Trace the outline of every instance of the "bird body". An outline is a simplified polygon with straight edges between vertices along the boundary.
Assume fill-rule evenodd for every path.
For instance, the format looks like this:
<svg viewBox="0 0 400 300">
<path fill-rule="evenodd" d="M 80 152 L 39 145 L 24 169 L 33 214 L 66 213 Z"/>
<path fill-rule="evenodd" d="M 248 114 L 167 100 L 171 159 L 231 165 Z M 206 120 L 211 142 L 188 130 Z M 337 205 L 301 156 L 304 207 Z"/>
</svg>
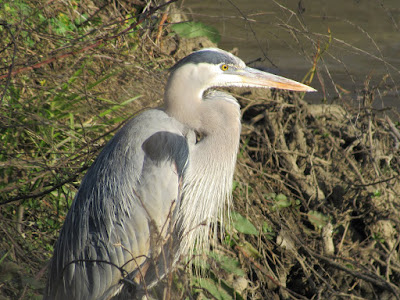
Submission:
<svg viewBox="0 0 400 300">
<path fill-rule="evenodd" d="M 309 87 L 293 81 L 249 68 L 238 58 L 220 49 L 205 49 L 193 53 L 179 62 L 173 67 L 165 90 L 164 107 L 145 111 L 131 119 L 106 145 L 85 176 L 68 214 L 56 245 L 50 269 L 45 299 L 110 299 L 126 292 L 132 295 L 144 293 L 170 270 L 179 257 L 192 253 L 195 245 L 199 249 L 208 248 L 210 231 L 218 217 L 223 218 L 231 198 L 232 182 L 240 136 L 240 108 L 236 99 L 227 93 L 208 89 L 218 86 L 242 86 L 275 87 L 311 91 Z"/>
<path fill-rule="evenodd" d="M 184 126 L 160 110 L 148 110 L 129 121 L 110 141 L 93 164 L 83 180 L 81 186 L 68 214 L 55 250 L 58 255 L 53 258 L 50 274 L 52 280 L 48 287 L 52 290 L 49 299 L 96 299 L 106 294 L 111 295 L 120 288 L 119 280 L 124 276 L 119 267 L 130 273 L 146 261 L 146 256 L 150 256 L 150 234 L 154 221 L 157 225 L 157 229 L 165 234 L 164 224 L 168 224 L 168 215 L 179 194 L 179 184 L 188 154 L 187 143 L 184 138 L 185 130 Z M 168 153 L 163 157 L 154 152 L 148 154 L 140 147 L 134 146 L 153 143 L 152 138 L 161 132 L 171 145 L 171 152 L 177 148 L 183 153 L 182 158 L 174 157 L 175 153 Z M 174 165 L 179 165 L 179 172 L 175 172 L 178 168 Z"/>
</svg>

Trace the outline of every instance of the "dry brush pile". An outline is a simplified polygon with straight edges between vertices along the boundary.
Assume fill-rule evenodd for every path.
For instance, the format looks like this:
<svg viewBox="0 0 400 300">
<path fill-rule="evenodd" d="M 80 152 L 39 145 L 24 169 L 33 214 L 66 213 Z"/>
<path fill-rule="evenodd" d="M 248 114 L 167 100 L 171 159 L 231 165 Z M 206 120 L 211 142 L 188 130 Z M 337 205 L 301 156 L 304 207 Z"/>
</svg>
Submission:
<svg viewBox="0 0 400 300">
<path fill-rule="evenodd" d="M 371 108 L 357 109 L 347 108 L 337 105 L 309 105 L 299 98 L 286 94 L 284 102 L 280 96 L 266 101 L 247 101 L 242 98 L 244 125 L 242 139 L 242 156 L 239 161 L 236 177 L 240 187 L 235 192 L 235 207 L 261 230 L 258 236 L 241 235 L 258 251 L 249 253 L 246 247 L 236 246 L 237 252 L 247 270 L 249 283 L 247 294 L 251 299 L 400 299 L 400 218 L 400 165 L 399 130 L 388 117 L 378 117 Z"/>
</svg>

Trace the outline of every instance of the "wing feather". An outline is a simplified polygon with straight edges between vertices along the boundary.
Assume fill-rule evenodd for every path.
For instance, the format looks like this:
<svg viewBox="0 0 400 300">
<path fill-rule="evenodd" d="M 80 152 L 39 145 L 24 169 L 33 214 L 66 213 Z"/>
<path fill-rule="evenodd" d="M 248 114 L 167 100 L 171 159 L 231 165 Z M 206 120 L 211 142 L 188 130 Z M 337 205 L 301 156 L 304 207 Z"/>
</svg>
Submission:
<svg viewBox="0 0 400 300">
<path fill-rule="evenodd" d="M 173 213 L 180 196 L 180 184 L 189 155 L 188 146 L 183 126 L 160 110 L 149 110 L 129 121 L 106 146 L 88 171 L 67 216 L 56 245 L 52 261 L 47 289 L 47 299 L 107 299 L 121 289 L 122 275 L 133 274 L 150 259 L 158 255 L 170 229 Z M 125 273 L 121 274 L 122 268 Z"/>
</svg>

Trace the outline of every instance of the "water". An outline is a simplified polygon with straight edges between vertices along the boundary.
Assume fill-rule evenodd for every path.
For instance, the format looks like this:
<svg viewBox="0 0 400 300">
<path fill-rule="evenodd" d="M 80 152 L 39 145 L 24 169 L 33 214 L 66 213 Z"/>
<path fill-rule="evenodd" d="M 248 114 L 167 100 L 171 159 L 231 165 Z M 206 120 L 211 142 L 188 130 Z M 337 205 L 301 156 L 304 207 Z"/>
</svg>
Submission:
<svg viewBox="0 0 400 300">
<path fill-rule="evenodd" d="M 370 88 L 378 86 L 374 107 L 379 108 L 391 106 L 400 107 L 400 0 L 333 0 L 282 0 L 278 1 L 266 0 L 211 0 L 196 1 L 186 0 L 183 4 L 194 19 L 215 26 L 221 34 L 220 48 L 228 50 L 235 48 L 239 49 L 239 56 L 246 62 L 261 59 L 252 65 L 267 68 L 278 74 L 298 80 L 302 80 L 306 73 L 311 69 L 318 44 L 321 50 L 327 48 L 322 54 L 322 58 L 317 64 L 319 73 L 314 79 L 311 85 L 320 91 L 307 98 L 314 102 L 320 102 L 324 99 L 330 101 L 336 98 L 361 100 L 360 92 L 367 84 Z"/>
</svg>

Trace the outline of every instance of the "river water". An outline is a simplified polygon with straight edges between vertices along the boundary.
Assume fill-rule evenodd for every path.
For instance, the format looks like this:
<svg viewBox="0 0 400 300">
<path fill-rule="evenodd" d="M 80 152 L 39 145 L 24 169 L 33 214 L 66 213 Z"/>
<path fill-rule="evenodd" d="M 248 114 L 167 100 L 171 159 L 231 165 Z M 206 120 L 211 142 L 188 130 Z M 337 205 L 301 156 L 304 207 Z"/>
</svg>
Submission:
<svg viewBox="0 0 400 300">
<path fill-rule="evenodd" d="M 240 57 L 246 62 L 258 61 L 250 65 L 265 68 L 275 73 L 300 81 L 311 68 L 318 46 L 322 53 L 317 64 L 318 72 L 311 85 L 320 91 L 307 97 L 311 102 L 331 101 L 338 98 L 345 100 L 354 99 L 361 102 L 360 92 L 367 84 L 370 88 L 378 86 L 373 107 L 380 108 L 391 106 L 400 107 L 400 0 L 266 0 L 205 0 L 201 1 L 186 0 L 181 5 L 189 11 L 192 18 L 217 28 L 221 34 L 220 48 L 227 50 L 238 49 Z"/>
</svg>

